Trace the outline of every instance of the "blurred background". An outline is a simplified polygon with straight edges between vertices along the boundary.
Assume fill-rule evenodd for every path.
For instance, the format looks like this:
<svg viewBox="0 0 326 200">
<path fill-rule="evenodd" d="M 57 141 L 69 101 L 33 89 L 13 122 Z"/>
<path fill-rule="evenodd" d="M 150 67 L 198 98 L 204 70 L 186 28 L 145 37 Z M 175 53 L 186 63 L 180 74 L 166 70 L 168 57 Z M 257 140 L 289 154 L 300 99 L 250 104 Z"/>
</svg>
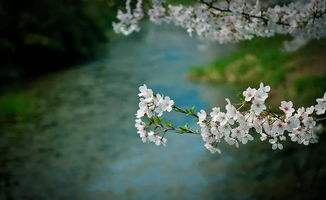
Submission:
<svg viewBox="0 0 326 200">
<path fill-rule="evenodd" d="M 282 151 L 273 151 L 270 144 L 257 140 L 237 149 L 226 145 L 221 147 L 223 155 L 212 155 L 204 148 L 200 136 L 169 133 L 167 147 L 157 147 L 152 144 L 143 144 L 136 133 L 134 126 L 134 115 L 138 106 L 138 87 L 145 83 L 157 92 L 170 96 L 180 108 L 194 106 L 198 109 L 210 109 L 214 106 L 224 106 L 226 97 L 237 100 L 236 95 L 248 86 L 257 87 L 261 81 L 272 86 L 269 102 L 276 111 L 281 100 L 292 100 L 296 108 L 314 104 L 316 97 L 321 97 L 326 90 L 326 40 L 311 40 L 296 51 L 285 51 L 283 42 L 294 40 L 289 36 L 277 36 L 266 39 L 258 38 L 236 44 L 221 45 L 190 38 L 185 30 L 169 25 L 159 26 L 143 21 L 140 32 L 127 37 L 114 34 L 111 25 L 119 8 L 123 8 L 125 1 L 111 0 L 0 0 L 0 195 L 0 199 L 20 200 L 57 199 L 63 200 L 84 199 L 237 199 L 324 199 L 326 191 L 326 136 L 321 134 L 319 143 L 308 147 L 287 141 Z M 178 114 L 169 114 L 167 118 L 181 125 L 192 120 Z M 175 0 L 171 3 L 189 2 Z M 267 1 L 272 4 L 278 1 Z"/>
</svg>

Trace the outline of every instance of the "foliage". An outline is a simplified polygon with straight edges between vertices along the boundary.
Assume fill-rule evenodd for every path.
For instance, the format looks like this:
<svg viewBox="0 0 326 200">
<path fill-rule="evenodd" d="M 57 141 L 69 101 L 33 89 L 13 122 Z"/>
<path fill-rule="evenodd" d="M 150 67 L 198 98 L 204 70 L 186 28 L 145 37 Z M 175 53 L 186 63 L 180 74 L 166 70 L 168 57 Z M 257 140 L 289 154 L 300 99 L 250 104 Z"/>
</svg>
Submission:
<svg viewBox="0 0 326 200">
<path fill-rule="evenodd" d="M 326 77 L 324 76 L 305 76 L 303 77 L 299 77 L 299 78 L 295 80 L 294 85 L 295 88 L 297 93 L 300 94 L 301 94 L 300 97 L 304 103 L 310 100 L 311 99 L 316 98 L 325 91 L 323 91 L 326 87 Z"/>
<path fill-rule="evenodd" d="M 279 98 L 289 98 L 296 99 L 297 105 L 307 105 L 314 99 L 322 94 L 325 88 L 325 78 L 326 60 L 324 56 L 326 52 L 326 44 L 325 40 L 313 40 L 300 49 L 294 52 L 284 52 L 282 43 L 290 38 L 288 37 L 279 36 L 270 38 L 256 38 L 252 40 L 240 42 L 236 51 L 229 56 L 216 60 L 207 67 L 201 66 L 194 66 L 189 73 L 189 77 L 195 80 L 217 83 L 227 83 L 239 89 L 244 89 L 245 86 L 249 85 L 253 86 L 258 85 L 261 80 L 263 80 L 275 88 L 283 88 L 273 92 L 273 96 L 279 96 Z"/>
<path fill-rule="evenodd" d="M 27 0 L 2 0 L 0 3 L 0 52 L 3 57 L 1 61 L 3 67 L 5 62 L 10 64 L 18 62 L 21 67 L 28 67 L 28 70 L 36 69 L 40 71 L 47 71 L 50 64 L 54 68 L 59 68 L 64 66 L 79 58 L 92 55 L 95 46 L 102 42 L 106 41 L 105 31 L 111 27 L 111 22 L 116 14 L 115 11 L 119 5 L 123 5 L 123 1 L 103 0 Z"/>
<path fill-rule="evenodd" d="M 222 59 L 218 59 L 206 68 L 198 66 L 191 69 L 190 77 L 197 79 L 205 80 L 211 82 L 227 82 L 235 84 L 258 84 L 260 80 L 264 80 L 273 86 L 277 86 L 284 81 L 287 73 L 294 69 L 286 66 L 288 61 L 294 56 L 289 53 L 282 51 L 282 44 L 286 37 L 278 36 L 279 37 L 267 38 L 258 38 L 248 41 L 244 41 L 239 44 L 239 49 L 232 54 Z"/>
<path fill-rule="evenodd" d="M 23 95 L 15 93 L 9 93 L 0 97 L 0 120 L 11 119 L 19 119 L 23 118 L 32 113 L 36 111 L 39 106 L 39 102 L 33 98 Z"/>
</svg>

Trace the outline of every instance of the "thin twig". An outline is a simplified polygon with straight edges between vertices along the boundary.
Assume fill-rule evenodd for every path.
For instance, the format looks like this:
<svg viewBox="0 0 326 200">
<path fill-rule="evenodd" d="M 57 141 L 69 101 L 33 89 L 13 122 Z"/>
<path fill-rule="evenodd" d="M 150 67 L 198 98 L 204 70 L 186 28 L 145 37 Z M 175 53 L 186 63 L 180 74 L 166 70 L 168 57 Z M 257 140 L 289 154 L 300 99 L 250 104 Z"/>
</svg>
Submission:
<svg viewBox="0 0 326 200">
<path fill-rule="evenodd" d="M 230 8 L 224 9 L 226 8 L 221 8 L 214 6 L 212 3 L 208 2 L 204 1 L 206 0 L 198 0 L 199 2 L 204 4 L 210 8 L 221 12 L 224 13 L 234 13 L 234 10 L 233 12 Z M 265 24 L 267 24 L 269 20 L 269 19 L 266 18 L 262 16 L 253 15 L 245 12 L 244 11 L 240 13 L 243 16 L 249 18 L 254 18 L 262 20 Z M 288 23 L 278 22 L 276 24 L 287 26 L 289 26 L 289 24 Z M 229 3 L 231 2 L 227 1 L 228 2 L 228 6 L 229 8 Z"/>
<path fill-rule="evenodd" d="M 326 120 L 326 117 L 321 118 L 315 120 L 317 121 L 321 121 Z"/>
</svg>

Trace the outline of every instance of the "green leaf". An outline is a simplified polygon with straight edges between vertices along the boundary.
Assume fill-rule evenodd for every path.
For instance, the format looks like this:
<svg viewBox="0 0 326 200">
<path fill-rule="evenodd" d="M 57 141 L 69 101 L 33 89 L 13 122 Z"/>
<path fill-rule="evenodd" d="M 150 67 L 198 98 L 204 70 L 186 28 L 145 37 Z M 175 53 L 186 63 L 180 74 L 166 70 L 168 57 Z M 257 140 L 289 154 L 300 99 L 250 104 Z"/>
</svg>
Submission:
<svg viewBox="0 0 326 200">
<path fill-rule="evenodd" d="M 167 121 L 166 120 L 165 125 L 169 127 L 174 127 L 174 126 L 171 122 Z"/>
<path fill-rule="evenodd" d="M 153 119 L 156 124 L 162 124 L 163 119 L 159 117 L 154 117 Z"/>
<path fill-rule="evenodd" d="M 179 127 L 176 132 L 181 134 L 185 133 L 184 132 L 183 128 Z"/>
<path fill-rule="evenodd" d="M 195 107 L 193 106 L 191 109 L 187 109 L 185 110 L 187 115 L 193 115 L 195 111 Z"/>
<path fill-rule="evenodd" d="M 195 108 L 196 107 L 192 106 L 191 110 L 194 115 L 195 112 Z"/>
</svg>

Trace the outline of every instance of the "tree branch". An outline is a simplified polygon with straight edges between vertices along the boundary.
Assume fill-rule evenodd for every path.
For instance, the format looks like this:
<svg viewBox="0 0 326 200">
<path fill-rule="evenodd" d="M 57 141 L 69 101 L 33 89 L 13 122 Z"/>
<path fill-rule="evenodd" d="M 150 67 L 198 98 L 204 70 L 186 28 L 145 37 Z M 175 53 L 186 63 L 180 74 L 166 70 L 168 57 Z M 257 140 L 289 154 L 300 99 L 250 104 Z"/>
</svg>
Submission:
<svg viewBox="0 0 326 200">
<path fill-rule="evenodd" d="M 210 8 L 211 9 L 213 9 L 219 11 L 223 13 L 234 13 L 234 11 L 233 11 L 228 8 L 227 9 L 223 8 L 219 8 L 213 5 L 213 3 L 209 2 L 204 1 L 206 0 L 197 0 L 201 3 L 204 4 Z M 241 12 L 240 14 L 245 17 L 248 18 L 254 18 L 262 20 L 266 25 L 270 19 L 268 19 L 262 16 L 253 15 L 245 12 Z M 288 23 L 279 22 L 275 23 L 279 25 L 290 26 Z M 230 2 L 230 1 L 228 0 L 227 2 L 229 8 Z"/>
</svg>

